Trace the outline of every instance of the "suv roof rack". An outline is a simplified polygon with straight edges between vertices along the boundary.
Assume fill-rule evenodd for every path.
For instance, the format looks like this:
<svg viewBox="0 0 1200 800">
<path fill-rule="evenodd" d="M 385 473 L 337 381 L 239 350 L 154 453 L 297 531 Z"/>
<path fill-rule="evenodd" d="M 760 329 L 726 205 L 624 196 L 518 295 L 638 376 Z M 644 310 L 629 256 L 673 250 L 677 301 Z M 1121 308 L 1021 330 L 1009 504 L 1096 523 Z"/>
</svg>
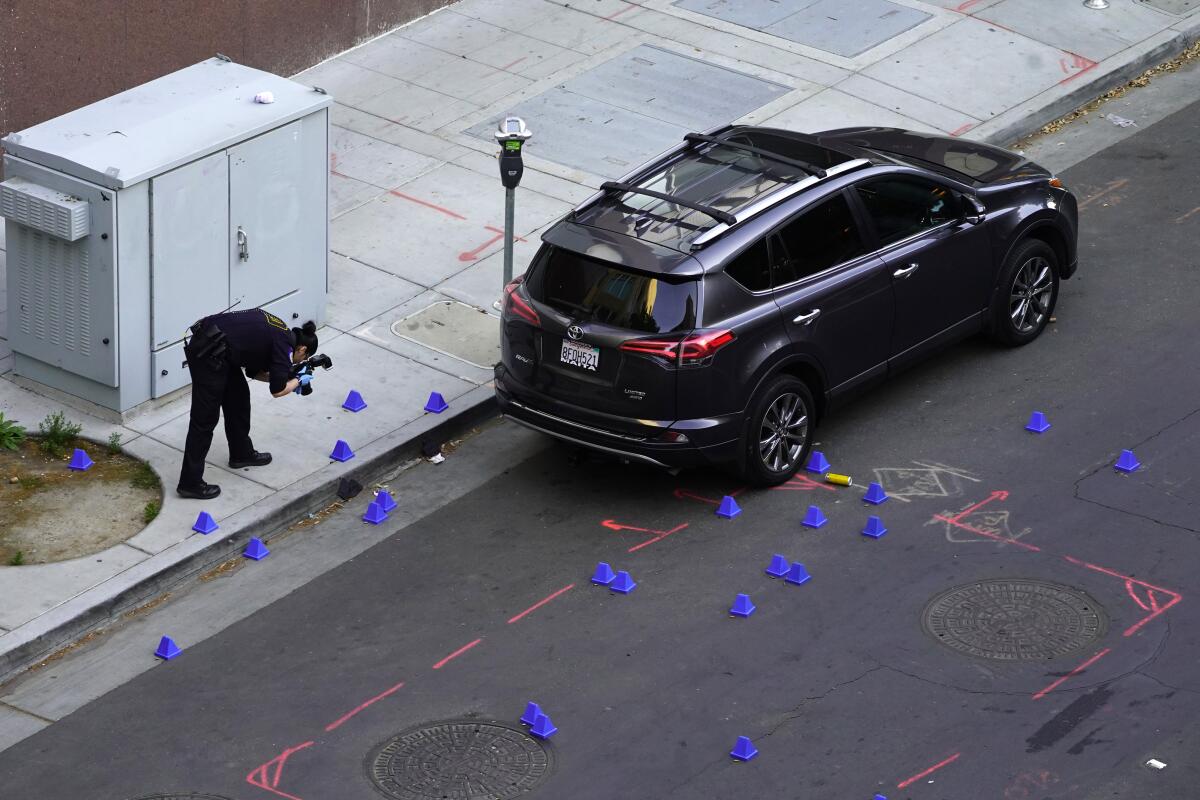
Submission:
<svg viewBox="0 0 1200 800">
<path fill-rule="evenodd" d="M 715 136 L 697 133 L 689 133 L 683 138 L 692 145 L 705 143 L 738 150 L 767 158 L 777 163 L 795 167 L 808 174 L 823 179 L 828 174 L 825 169 L 803 161 L 778 154 L 770 150 L 747 144 L 737 142 Z"/>
<path fill-rule="evenodd" d="M 601 189 L 605 192 L 620 192 L 648 196 L 701 212 L 727 226 L 735 225 L 737 221 L 735 216 L 726 211 L 703 204 L 695 202 L 679 196 L 643 188 L 633 184 L 609 181 L 602 184 Z"/>
<path fill-rule="evenodd" d="M 738 211 L 736 215 L 727 215 L 733 218 L 732 223 L 722 219 L 719 224 L 703 232 L 690 243 L 689 249 L 693 251 L 698 249 L 722 235 L 736 225 L 746 221 L 768 210 L 781 202 L 818 183 L 824 178 L 830 177 L 872 164 L 867 158 L 855 158 L 835 165 L 826 170 L 821 170 L 822 176 L 813 175 L 792 184 L 783 187 L 751 203 Z"/>
</svg>

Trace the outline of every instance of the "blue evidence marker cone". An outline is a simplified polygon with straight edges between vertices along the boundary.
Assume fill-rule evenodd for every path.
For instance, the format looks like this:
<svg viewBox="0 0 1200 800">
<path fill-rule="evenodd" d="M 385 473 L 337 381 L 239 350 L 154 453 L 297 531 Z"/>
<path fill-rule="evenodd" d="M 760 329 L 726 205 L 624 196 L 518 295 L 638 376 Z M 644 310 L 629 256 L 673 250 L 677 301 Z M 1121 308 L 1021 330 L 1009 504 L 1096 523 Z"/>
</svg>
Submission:
<svg viewBox="0 0 1200 800">
<path fill-rule="evenodd" d="M 1123 450 L 1121 454 L 1114 465 L 1115 469 L 1122 472 L 1133 472 L 1140 468 L 1141 465 L 1131 450 Z"/>
<path fill-rule="evenodd" d="M 1027 424 L 1024 430 L 1041 434 L 1050 428 L 1051 424 L 1047 421 L 1044 413 L 1040 411 L 1033 411 Z"/>
<path fill-rule="evenodd" d="M 791 566 L 785 578 L 785 582 L 795 585 L 801 585 L 809 581 L 811 577 L 802 563 L 798 562 L 794 562 Z"/>
<path fill-rule="evenodd" d="M 530 734 L 535 737 L 543 740 L 548 739 L 556 733 L 558 729 L 553 725 L 549 717 L 543 713 L 539 713 L 534 721 L 530 730 Z"/>
<path fill-rule="evenodd" d="M 866 526 L 862 531 L 862 535 L 877 539 L 886 534 L 887 530 L 878 516 L 871 515 L 868 519 Z"/>
<path fill-rule="evenodd" d="M 766 574 L 774 578 L 786 576 L 789 566 L 786 558 L 780 554 L 774 554 L 768 566 L 765 570 Z"/>
<path fill-rule="evenodd" d="M 76 448 L 69 463 L 69 468 L 73 470 L 84 471 L 90 468 L 94 463 L 83 449 Z"/>
<path fill-rule="evenodd" d="M 244 557 L 257 561 L 268 556 L 270 552 L 261 539 L 255 537 L 250 539 L 243 553 Z"/>
<path fill-rule="evenodd" d="M 378 503 L 373 502 L 369 504 L 367 509 L 363 516 L 363 521 L 375 525 L 379 524 L 387 519 L 387 514 Z"/>
<path fill-rule="evenodd" d="M 343 440 L 338 439 L 330 455 L 330 459 L 342 462 L 347 461 L 355 456 L 349 445 Z"/>
<path fill-rule="evenodd" d="M 810 505 L 801 524 L 807 527 L 819 528 L 826 524 L 828 521 L 817 506 Z"/>
<path fill-rule="evenodd" d="M 448 405 L 441 394 L 437 392 L 431 392 L 428 400 L 424 408 L 425 412 L 442 413 L 447 409 Z"/>
<path fill-rule="evenodd" d="M 740 514 L 742 510 L 732 496 L 724 496 L 719 505 L 716 511 L 716 515 L 724 518 L 731 519 Z"/>
<path fill-rule="evenodd" d="M 153 655 L 164 660 L 169 660 L 179 655 L 182 651 L 169 636 L 163 636 L 158 647 Z"/>
<path fill-rule="evenodd" d="M 219 526 L 208 512 L 202 510 L 191 530 L 207 535 L 218 529 Z"/>
<path fill-rule="evenodd" d="M 376 494 L 374 502 L 386 513 L 389 513 L 399 506 L 389 492 L 381 490 Z"/>
<path fill-rule="evenodd" d="M 609 587 L 612 591 L 624 594 L 631 592 L 637 585 L 632 579 L 628 571 L 619 571 L 609 585 Z"/>
<path fill-rule="evenodd" d="M 812 451 L 809 461 L 806 467 L 807 471 L 819 473 L 825 473 L 832 466 L 826 458 L 822 451 Z"/>
<path fill-rule="evenodd" d="M 747 594 L 741 593 L 736 596 L 736 598 L 729 612 L 731 616 L 742 617 L 749 617 L 756 609 Z"/>
<path fill-rule="evenodd" d="M 342 408 L 354 412 L 358 412 L 368 407 L 361 394 L 356 390 L 350 390 L 345 401 L 342 405 Z"/>
<path fill-rule="evenodd" d="M 531 701 L 527 703 L 526 709 L 519 720 L 522 724 L 533 725 L 536 721 L 538 716 L 544 715 L 537 703 Z"/>
<path fill-rule="evenodd" d="M 616 576 L 612 567 L 606 562 L 599 562 L 590 581 L 594 584 L 604 586 L 610 585 L 614 580 Z"/>
<path fill-rule="evenodd" d="M 879 794 L 874 795 L 874 800 L 888 800 L 887 797 Z"/>
<path fill-rule="evenodd" d="M 864 499 L 865 502 L 875 505 L 879 505 L 886 501 L 888 497 L 880 483 L 872 482 L 869 486 Z"/>
<path fill-rule="evenodd" d="M 758 755 L 758 751 L 752 743 L 749 737 L 743 736 L 739 736 L 735 745 L 729 754 L 735 759 L 741 761 L 750 761 Z"/>
</svg>

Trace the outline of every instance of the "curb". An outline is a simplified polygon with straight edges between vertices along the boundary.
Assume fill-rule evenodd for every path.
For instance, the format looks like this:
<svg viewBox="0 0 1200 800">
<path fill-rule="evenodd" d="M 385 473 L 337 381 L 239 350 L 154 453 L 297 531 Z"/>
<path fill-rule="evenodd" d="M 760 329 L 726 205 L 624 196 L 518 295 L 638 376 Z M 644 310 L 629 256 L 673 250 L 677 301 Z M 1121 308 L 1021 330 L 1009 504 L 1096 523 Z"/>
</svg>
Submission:
<svg viewBox="0 0 1200 800">
<path fill-rule="evenodd" d="M 1067 91 L 1058 86 L 1031 98 L 1026 103 L 1033 103 L 1044 97 L 1044 104 L 1033 110 L 1014 108 L 978 126 L 973 132 L 980 141 L 1003 147 L 1019 141 L 1036 132 L 1046 125 L 1080 108 L 1098 97 L 1136 77 L 1146 70 L 1172 58 L 1187 49 L 1200 39 L 1200 16 L 1194 19 L 1182 21 L 1169 30 L 1175 34 L 1168 39 L 1139 51 L 1127 50 L 1127 60 L 1091 82 L 1082 82 Z"/>
<path fill-rule="evenodd" d="M 360 449 L 352 467 L 334 462 L 302 480 L 222 520 L 220 538 L 193 536 L 139 563 L 0 637 L 0 685 L 16 677 L 23 671 L 84 636 L 117 621 L 121 615 L 144 604 L 238 554 L 252 535 L 263 539 L 333 502 L 340 479 L 350 477 L 367 487 L 401 461 L 418 454 L 421 440 L 429 436 L 443 440 L 497 414 L 493 387 L 484 384 L 453 400 L 459 413 L 443 419 L 428 414 Z"/>
</svg>

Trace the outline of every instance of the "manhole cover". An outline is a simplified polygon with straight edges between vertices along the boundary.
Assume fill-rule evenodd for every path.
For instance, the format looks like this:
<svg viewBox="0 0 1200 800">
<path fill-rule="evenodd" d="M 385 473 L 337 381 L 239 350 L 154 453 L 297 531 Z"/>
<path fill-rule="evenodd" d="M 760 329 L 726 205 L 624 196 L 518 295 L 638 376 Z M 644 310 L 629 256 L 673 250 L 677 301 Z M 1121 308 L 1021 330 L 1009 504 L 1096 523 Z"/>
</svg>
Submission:
<svg viewBox="0 0 1200 800">
<path fill-rule="evenodd" d="M 947 647 L 973 656 L 1004 661 L 1045 660 L 1069 654 L 1102 637 L 1107 628 L 1107 619 L 1099 605 L 1084 593 L 1065 586 L 1038 580 L 986 580 L 954 588 L 935 597 L 926 607 L 922 620 L 925 630 Z"/>
<path fill-rule="evenodd" d="M 367 763 L 368 776 L 383 794 L 396 800 L 501 800 L 518 797 L 532 790 L 549 776 L 553 763 L 550 754 L 540 743 L 520 729 L 500 723 L 461 720 L 436 723 L 413 728 L 386 741 L 372 752 Z"/>
</svg>

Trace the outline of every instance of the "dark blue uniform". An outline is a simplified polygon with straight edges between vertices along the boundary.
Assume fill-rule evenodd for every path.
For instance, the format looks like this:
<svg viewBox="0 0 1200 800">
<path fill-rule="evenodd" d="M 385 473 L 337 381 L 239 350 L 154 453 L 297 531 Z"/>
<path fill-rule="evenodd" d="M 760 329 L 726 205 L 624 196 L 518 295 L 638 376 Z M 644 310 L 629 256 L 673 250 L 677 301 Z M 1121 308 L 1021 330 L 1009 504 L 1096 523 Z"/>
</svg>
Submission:
<svg viewBox="0 0 1200 800">
<path fill-rule="evenodd" d="M 250 436 L 250 397 L 245 375 L 252 378 L 264 372 L 268 373 L 271 393 L 277 393 L 284 388 L 290 377 L 295 336 L 283 320 L 261 309 L 217 314 L 200 321 L 192 330 L 200 331 L 214 324 L 224 338 L 224 352 L 218 356 L 187 360 L 193 383 L 191 413 L 179 485 L 185 488 L 197 488 L 203 485 L 204 465 L 219 416 L 223 413 L 231 461 L 244 461 L 254 457 L 255 451 Z"/>
</svg>

